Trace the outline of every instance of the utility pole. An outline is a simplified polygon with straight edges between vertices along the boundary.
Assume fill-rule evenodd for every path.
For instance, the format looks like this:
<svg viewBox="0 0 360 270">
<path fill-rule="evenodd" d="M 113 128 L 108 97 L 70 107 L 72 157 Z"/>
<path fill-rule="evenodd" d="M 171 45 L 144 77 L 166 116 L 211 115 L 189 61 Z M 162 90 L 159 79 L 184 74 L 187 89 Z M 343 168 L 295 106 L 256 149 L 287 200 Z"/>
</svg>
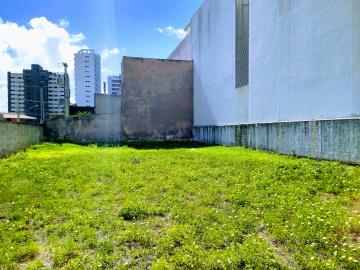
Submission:
<svg viewBox="0 0 360 270">
<path fill-rule="evenodd" d="M 44 99 L 43 92 L 42 81 L 41 83 L 41 87 L 39 88 L 40 92 L 40 124 L 43 124 L 44 122 Z"/>
<path fill-rule="evenodd" d="M 17 122 L 20 122 L 20 118 L 19 105 L 19 93 L 17 93 Z"/>
<path fill-rule="evenodd" d="M 64 62 L 63 64 L 64 68 L 64 102 L 65 118 L 68 118 L 69 116 L 69 107 L 70 103 L 69 100 L 70 98 L 67 87 L 67 76 L 68 78 L 67 70 L 68 66 L 67 63 Z"/>
</svg>

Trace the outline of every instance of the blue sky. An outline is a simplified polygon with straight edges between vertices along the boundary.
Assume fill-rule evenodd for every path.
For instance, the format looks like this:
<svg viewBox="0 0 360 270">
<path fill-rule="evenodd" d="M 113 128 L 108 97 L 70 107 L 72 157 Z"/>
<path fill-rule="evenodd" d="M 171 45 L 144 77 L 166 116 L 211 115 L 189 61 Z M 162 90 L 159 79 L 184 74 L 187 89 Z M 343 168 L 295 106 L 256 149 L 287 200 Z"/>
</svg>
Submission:
<svg viewBox="0 0 360 270">
<path fill-rule="evenodd" d="M 93 49 L 108 56 L 102 62 L 104 81 L 106 75 L 120 73 L 121 59 L 122 55 L 145 57 L 166 58 L 179 42 L 182 35 L 181 29 L 185 27 L 190 20 L 192 15 L 200 5 L 203 0 L 50 0 L 1 0 L 0 23 L 0 111 L 4 110 L 5 98 L 4 74 L 7 70 L 18 71 L 33 61 L 37 61 L 49 70 L 56 69 L 57 62 L 66 61 L 72 62 L 73 51 L 85 46 Z M 47 37 L 47 41 L 40 41 L 44 32 Z M 42 52 L 38 51 L 38 47 L 42 47 Z M 28 50 L 24 45 L 28 43 Z"/>
</svg>

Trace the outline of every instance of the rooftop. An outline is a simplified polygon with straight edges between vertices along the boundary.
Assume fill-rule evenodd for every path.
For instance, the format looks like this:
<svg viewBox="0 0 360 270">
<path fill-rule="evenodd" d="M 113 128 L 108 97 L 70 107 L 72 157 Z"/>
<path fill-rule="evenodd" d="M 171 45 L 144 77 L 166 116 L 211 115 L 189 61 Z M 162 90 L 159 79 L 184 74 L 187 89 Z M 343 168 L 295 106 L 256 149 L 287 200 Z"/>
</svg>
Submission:
<svg viewBox="0 0 360 270">
<path fill-rule="evenodd" d="M 17 113 L 0 113 L 0 120 L 6 120 L 17 119 L 18 117 Z M 23 114 L 19 114 L 19 119 L 22 120 L 37 120 L 36 118 Z"/>
</svg>

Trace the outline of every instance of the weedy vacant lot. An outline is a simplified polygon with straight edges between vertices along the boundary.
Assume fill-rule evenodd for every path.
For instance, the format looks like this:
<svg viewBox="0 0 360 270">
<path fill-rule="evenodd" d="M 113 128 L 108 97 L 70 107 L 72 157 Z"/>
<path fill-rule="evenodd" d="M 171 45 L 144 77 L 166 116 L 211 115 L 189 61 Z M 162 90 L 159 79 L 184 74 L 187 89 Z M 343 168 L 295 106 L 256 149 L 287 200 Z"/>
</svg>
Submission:
<svg viewBox="0 0 360 270">
<path fill-rule="evenodd" d="M 106 147 L 44 144 L 0 161 L 0 269 L 242 269 L 360 269 L 360 167 L 345 165 L 337 163 L 293 158 L 237 148 L 209 147 L 162 149 L 145 149 L 126 147 Z"/>
</svg>

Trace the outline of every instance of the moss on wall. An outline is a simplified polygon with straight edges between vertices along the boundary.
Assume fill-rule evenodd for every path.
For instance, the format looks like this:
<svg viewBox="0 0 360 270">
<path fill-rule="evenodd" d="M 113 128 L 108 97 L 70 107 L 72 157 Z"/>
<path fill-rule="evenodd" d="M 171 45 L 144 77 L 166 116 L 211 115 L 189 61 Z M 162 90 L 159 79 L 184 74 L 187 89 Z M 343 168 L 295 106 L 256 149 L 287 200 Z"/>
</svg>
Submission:
<svg viewBox="0 0 360 270">
<path fill-rule="evenodd" d="M 18 123 L 4 122 L 0 122 L 0 158 L 4 157 L 21 150 L 25 149 L 31 145 L 36 144 L 41 142 L 43 133 L 43 129 L 42 126 L 34 124 Z"/>
</svg>

